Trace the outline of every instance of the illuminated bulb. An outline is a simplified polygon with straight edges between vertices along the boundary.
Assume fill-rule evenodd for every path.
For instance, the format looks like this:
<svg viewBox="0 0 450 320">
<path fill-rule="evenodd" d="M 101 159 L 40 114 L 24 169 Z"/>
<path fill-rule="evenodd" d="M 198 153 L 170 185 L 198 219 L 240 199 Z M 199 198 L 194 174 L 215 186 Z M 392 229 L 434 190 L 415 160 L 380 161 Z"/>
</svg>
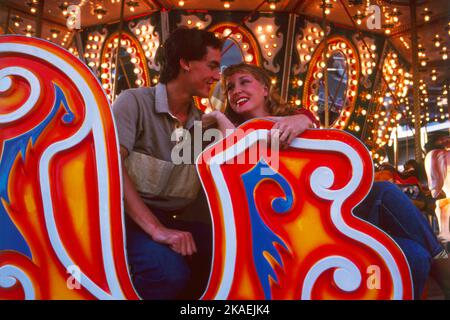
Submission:
<svg viewBox="0 0 450 320">
<path fill-rule="evenodd" d="M 183 1 L 179 1 L 178 4 L 181 8 L 182 7 L 185 5 L 185 2 Z"/>
<path fill-rule="evenodd" d="M 298 86 L 302 86 L 303 85 L 303 81 L 302 80 L 298 80 L 297 83 Z"/>
<path fill-rule="evenodd" d="M 295 100 L 295 104 L 296 106 L 300 106 L 301 105 L 301 101 L 302 100 L 299 99 Z"/>
<path fill-rule="evenodd" d="M 225 2 L 223 6 L 224 6 L 225 9 L 229 9 L 230 7 L 230 3 L 229 2 Z"/>
<path fill-rule="evenodd" d="M 276 4 L 275 3 L 271 3 L 270 5 L 270 9 L 273 10 L 277 9 L 276 8 Z"/>
</svg>

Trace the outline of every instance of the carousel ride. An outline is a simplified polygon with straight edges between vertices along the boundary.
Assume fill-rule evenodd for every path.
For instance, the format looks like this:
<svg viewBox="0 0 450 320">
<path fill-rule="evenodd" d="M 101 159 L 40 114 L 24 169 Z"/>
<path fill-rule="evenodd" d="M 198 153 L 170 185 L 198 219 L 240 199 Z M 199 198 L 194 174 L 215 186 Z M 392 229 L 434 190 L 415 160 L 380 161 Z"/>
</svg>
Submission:
<svg viewBox="0 0 450 320">
<path fill-rule="evenodd" d="M 158 81 L 157 49 L 172 30 L 181 26 L 207 29 L 226 39 L 222 59 L 222 67 L 243 61 L 262 66 L 271 72 L 283 99 L 294 105 L 312 110 L 325 130 L 307 132 L 298 137 L 288 152 L 280 154 L 280 166 L 270 179 L 260 177 L 253 166 L 234 168 L 217 161 L 227 144 L 217 144 L 203 152 L 197 167 L 209 203 L 214 231 L 214 254 L 209 283 L 202 296 L 206 299 L 412 299 L 412 284 L 408 263 L 398 246 L 382 231 L 357 219 L 351 214 L 352 208 L 364 198 L 375 177 L 403 185 L 417 186 L 418 193 L 428 194 L 416 175 L 401 175 L 397 165 L 411 157 L 410 149 L 419 163 L 424 156 L 422 148 L 428 130 L 448 130 L 448 86 L 447 47 L 449 32 L 447 1 L 150 1 L 46 1 L 30 0 L 25 7 L 21 1 L 7 1 L 1 4 L 0 22 L 5 36 L 0 38 L 0 119 L 2 150 L 0 161 L 0 297 L 8 299 L 137 299 L 129 275 L 124 248 L 123 216 L 118 148 L 110 105 L 123 89 L 157 85 Z M 207 99 L 196 99 L 196 106 L 205 112 L 223 108 L 223 96 L 218 85 Z M 383 282 L 381 291 L 366 285 L 373 275 L 369 268 L 375 264 Z M 239 152 L 264 154 L 264 139 L 252 137 L 253 145 Z M 254 121 L 245 125 L 257 130 L 268 130 L 268 122 Z M 308 188 L 298 189 L 299 181 L 307 181 Z M 244 187 L 234 181 L 245 176 Z M 233 144 L 239 145 L 239 138 L 229 137 Z M 253 236 L 251 241 L 244 236 L 250 229 Z"/>
</svg>

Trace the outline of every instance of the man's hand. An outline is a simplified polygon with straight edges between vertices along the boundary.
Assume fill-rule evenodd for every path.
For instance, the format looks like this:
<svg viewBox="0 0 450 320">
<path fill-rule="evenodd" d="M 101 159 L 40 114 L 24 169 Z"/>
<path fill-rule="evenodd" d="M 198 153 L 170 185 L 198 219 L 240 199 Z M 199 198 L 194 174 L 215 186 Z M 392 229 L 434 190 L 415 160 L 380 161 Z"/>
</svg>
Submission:
<svg viewBox="0 0 450 320">
<path fill-rule="evenodd" d="M 184 256 L 193 254 L 197 252 L 197 249 L 192 234 L 189 232 L 172 229 L 167 228 L 161 225 L 159 227 L 155 228 L 151 235 L 152 239 L 156 242 L 168 245 L 171 249 L 180 254 Z"/>
</svg>

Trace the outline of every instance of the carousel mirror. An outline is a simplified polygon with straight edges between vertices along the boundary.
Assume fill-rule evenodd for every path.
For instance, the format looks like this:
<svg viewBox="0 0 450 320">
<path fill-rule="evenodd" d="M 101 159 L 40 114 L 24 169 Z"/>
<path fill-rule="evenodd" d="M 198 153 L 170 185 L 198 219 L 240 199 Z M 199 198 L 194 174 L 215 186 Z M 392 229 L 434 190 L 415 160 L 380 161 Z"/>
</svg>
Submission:
<svg viewBox="0 0 450 320">
<path fill-rule="evenodd" d="M 149 86 L 149 81 L 145 55 L 143 54 L 142 50 L 136 40 L 126 33 L 123 33 L 121 42 L 119 47 L 118 34 L 113 35 L 106 41 L 101 57 L 101 78 L 102 86 L 111 102 L 123 90 L 130 88 L 135 88 L 145 86 Z M 117 76 L 117 83 L 114 83 L 115 76 Z M 119 56 L 116 61 L 117 53 L 119 51 Z M 113 88 L 115 84 L 118 88 Z M 115 97 L 112 96 L 115 92 Z"/>
<path fill-rule="evenodd" d="M 243 62 L 243 57 L 240 49 L 236 42 L 228 38 L 224 43 L 222 51 L 221 64 L 221 72 L 228 66 L 242 62 Z M 210 97 L 210 105 L 213 110 L 223 110 L 225 97 L 222 91 L 221 85 L 220 81 L 215 84 L 212 90 Z"/>
<path fill-rule="evenodd" d="M 341 51 L 334 51 L 327 62 L 328 76 L 328 99 L 329 121 L 331 127 L 339 118 L 345 104 L 347 90 L 348 76 L 348 68 L 345 56 Z M 322 77 L 319 86 L 318 114 L 322 125 L 325 126 L 325 98 L 324 77 Z"/>
<path fill-rule="evenodd" d="M 121 47 L 119 51 L 118 66 L 112 70 L 113 77 L 117 74 L 118 77 L 116 86 L 117 86 L 116 90 L 117 96 L 124 90 L 131 88 L 137 88 L 138 86 L 137 79 L 138 81 L 137 75 L 134 71 L 135 67 L 132 61 L 132 58 L 125 48 Z M 112 59 L 116 62 L 115 54 L 114 54 Z"/>
</svg>

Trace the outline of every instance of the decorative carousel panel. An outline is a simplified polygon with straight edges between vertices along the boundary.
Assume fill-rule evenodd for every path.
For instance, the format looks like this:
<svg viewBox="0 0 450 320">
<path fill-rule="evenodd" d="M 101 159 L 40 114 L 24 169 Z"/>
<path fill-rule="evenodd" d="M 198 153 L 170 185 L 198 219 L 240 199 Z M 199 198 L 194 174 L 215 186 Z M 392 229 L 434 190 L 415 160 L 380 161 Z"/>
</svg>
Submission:
<svg viewBox="0 0 450 320">
<path fill-rule="evenodd" d="M 98 81 L 92 72 L 76 57 L 57 46 L 39 39 L 17 36 L 1 36 L 0 41 L 0 279 L 0 299 L 112 299 L 137 298 L 129 278 L 125 256 L 122 215 L 120 170 L 117 145 L 110 107 Z"/>
<path fill-rule="evenodd" d="M 283 34 L 279 32 L 280 28 L 275 22 L 275 17 L 261 17 L 256 20 L 252 22 L 246 21 L 245 23 L 248 28 L 252 31 L 253 35 L 257 38 L 260 50 L 262 54 L 264 60 L 263 64 L 264 68 L 274 73 L 280 72 L 280 64 L 274 65 L 274 59 L 280 50 L 283 44 Z"/>
<path fill-rule="evenodd" d="M 370 131 L 367 143 L 372 149 L 374 160 L 381 163 L 384 159 L 384 155 L 377 153 L 377 150 L 383 147 L 390 139 L 392 131 L 397 125 L 402 116 L 401 106 L 407 103 L 407 96 L 409 87 L 412 86 L 412 79 L 411 75 L 408 71 L 407 67 L 401 65 L 399 58 L 397 53 L 391 51 L 387 53 L 383 62 L 382 73 L 384 80 L 380 81 L 380 90 L 376 91 L 372 98 L 372 109 L 368 116 L 367 122 L 368 122 Z"/>
<path fill-rule="evenodd" d="M 87 38 L 85 50 L 85 58 L 86 62 L 91 69 L 96 75 L 98 77 L 100 77 L 100 69 L 101 53 L 102 47 L 109 31 L 105 27 L 100 31 L 96 31 L 89 34 Z"/>
<path fill-rule="evenodd" d="M 311 60 L 313 54 L 325 36 L 325 32 L 319 24 L 310 22 L 306 20 L 304 26 L 296 37 L 295 41 L 296 45 L 296 51 L 300 60 L 300 64 L 294 67 L 294 74 L 297 75 L 300 73 L 303 73 L 307 71 L 307 66 Z M 327 29 L 327 35 L 330 31 L 329 27 Z"/>
<path fill-rule="evenodd" d="M 371 38 L 367 37 L 362 37 L 358 34 L 353 35 L 353 40 L 356 45 L 358 49 L 359 56 L 361 61 L 361 82 L 365 88 L 370 88 L 372 84 L 370 80 L 370 76 L 372 75 L 374 70 L 376 66 L 377 58 L 377 48 L 375 44 L 375 40 Z"/>
<path fill-rule="evenodd" d="M 205 150 L 197 160 L 197 167 L 210 207 L 214 229 L 212 271 L 203 299 L 412 299 L 412 285 L 409 267 L 403 254 L 393 240 L 379 229 L 353 216 L 352 210 L 367 194 L 372 184 L 373 168 L 370 156 L 364 145 L 351 135 L 339 130 L 308 130 L 294 140 L 287 150 L 271 150 L 267 142 L 273 122 L 265 120 L 254 120 L 246 123 L 232 134 Z"/>
<path fill-rule="evenodd" d="M 155 26 L 151 24 L 150 18 L 146 19 L 147 20 L 142 20 L 137 23 L 133 21 L 129 23 L 130 29 L 134 35 L 139 41 L 142 49 L 143 49 L 145 57 L 147 58 L 149 68 L 159 72 L 159 66 L 155 62 L 156 52 L 160 45 L 160 39 L 159 35 L 155 30 Z"/>
<path fill-rule="evenodd" d="M 177 24 L 178 27 L 182 26 L 190 28 L 206 29 L 211 24 L 212 20 L 212 16 L 208 14 L 207 13 L 203 19 L 200 17 L 196 15 L 181 15 L 181 22 Z"/>
<path fill-rule="evenodd" d="M 143 87 L 150 86 L 150 82 L 146 60 L 146 56 L 138 41 L 130 34 L 123 31 L 121 35 L 121 40 L 119 53 L 118 66 L 115 65 L 116 61 L 117 49 L 119 46 L 119 35 L 117 32 L 113 34 L 106 40 L 101 57 L 101 78 L 102 86 L 106 93 L 110 101 L 114 101 L 113 92 L 117 95 L 123 90 L 130 88 Z M 113 88 L 115 76 L 119 77 L 116 82 L 117 88 Z"/>
<path fill-rule="evenodd" d="M 360 65 L 358 53 L 350 41 L 345 38 L 339 36 L 335 36 L 328 39 L 328 44 L 326 60 L 324 58 L 324 54 L 325 44 L 321 43 L 312 57 L 305 80 L 305 85 L 303 95 L 303 106 L 315 113 L 323 126 L 325 121 L 324 70 L 328 68 L 328 103 L 329 121 L 330 127 L 341 129 L 345 128 L 351 116 L 356 104 L 360 71 Z"/>
</svg>

